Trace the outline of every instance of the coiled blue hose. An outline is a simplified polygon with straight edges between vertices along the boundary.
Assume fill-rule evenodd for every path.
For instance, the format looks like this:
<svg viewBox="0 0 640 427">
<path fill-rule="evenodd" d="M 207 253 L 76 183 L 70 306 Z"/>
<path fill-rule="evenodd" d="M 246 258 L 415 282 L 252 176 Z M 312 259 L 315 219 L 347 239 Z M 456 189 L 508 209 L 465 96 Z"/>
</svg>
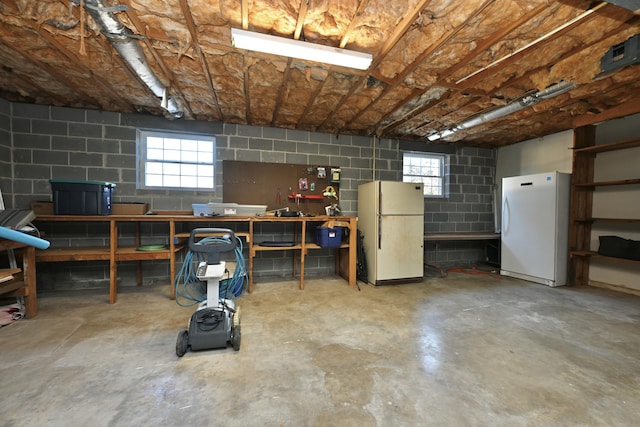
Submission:
<svg viewBox="0 0 640 427">
<path fill-rule="evenodd" d="M 195 253 L 190 250 L 186 255 L 181 268 L 175 278 L 174 284 L 176 299 L 176 303 L 181 306 L 191 306 L 207 300 L 206 289 L 206 282 L 199 280 L 196 276 L 196 270 L 199 263 L 206 260 L 206 254 L 200 253 Z M 248 282 L 242 243 L 241 239 L 236 236 L 238 243 L 235 249 L 236 267 L 233 275 L 229 278 L 220 281 L 220 291 L 219 295 L 221 299 L 229 299 L 234 300 L 242 294 Z M 216 237 L 206 237 L 196 244 L 205 244 L 209 242 L 223 241 L 223 239 Z"/>
</svg>

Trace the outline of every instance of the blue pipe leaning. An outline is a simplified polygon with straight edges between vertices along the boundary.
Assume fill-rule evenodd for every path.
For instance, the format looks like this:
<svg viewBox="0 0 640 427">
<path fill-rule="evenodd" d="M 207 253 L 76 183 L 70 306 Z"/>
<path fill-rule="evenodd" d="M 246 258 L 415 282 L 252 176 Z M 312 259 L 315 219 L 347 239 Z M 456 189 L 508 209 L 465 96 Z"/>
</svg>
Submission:
<svg viewBox="0 0 640 427">
<path fill-rule="evenodd" d="M 46 240 L 18 231 L 5 227 L 0 227 L 0 238 L 11 240 L 26 244 L 42 250 L 46 249 L 50 246 L 50 242 Z"/>
</svg>

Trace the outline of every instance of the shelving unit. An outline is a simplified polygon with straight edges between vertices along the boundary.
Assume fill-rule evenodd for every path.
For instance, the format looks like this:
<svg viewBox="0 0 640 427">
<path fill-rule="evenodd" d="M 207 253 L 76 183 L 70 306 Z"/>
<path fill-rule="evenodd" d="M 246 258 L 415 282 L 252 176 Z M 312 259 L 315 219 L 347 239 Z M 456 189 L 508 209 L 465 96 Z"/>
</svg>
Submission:
<svg viewBox="0 0 640 427">
<path fill-rule="evenodd" d="M 204 217 L 194 216 L 187 212 L 160 212 L 156 215 L 119 215 L 97 216 L 67 215 L 38 215 L 36 222 L 66 222 L 78 224 L 84 223 L 109 222 L 109 246 L 65 247 L 51 247 L 45 251 L 37 251 L 35 258 L 39 262 L 92 261 L 109 261 L 110 271 L 109 300 L 113 305 L 117 298 L 117 272 L 118 262 L 127 261 L 137 261 L 137 284 L 142 285 L 142 270 L 140 262 L 150 260 L 170 260 L 170 297 L 175 299 L 175 290 L 173 283 L 176 273 L 176 254 L 185 249 L 190 232 L 176 229 L 210 226 L 233 228 L 236 235 L 245 239 L 249 248 L 249 292 L 253 291 L 253 259 L 259 251 L 294 250 L 300 257 L 300 289 L 304 289 L 304 259 L 309 249 L 316 249 L 321 247 L 313 243 L 306 242 L 305 232 L 307 223 L 321 223 L 339 218 L 351 230 L 349 242 L 342 245 L 336 252 L 336 272 L 344 276 L 352 286 L 356 284 L 356 231 L 357 223 L 355 217 L 330 217 L 326 216 L 286 218 L 282 217 L 244 217 L 234 216 Z M 265 247 L 254 243 L 254 226 L 255 222 L 280 222 L 293 223 L 301 227 L 301 237 L 296 236 L 296 245 L 287 247 Z M 167 237 L 167 249 L 154 251 L 141 251 L 136 249 L 141 245 L 143 237 L 140 231 L 140 224 L 151 222 L 168 223 L 169 231 Z M 135 246 L 120 246 L 118 226 L 123 223 L 135 223 Z M 295 256 L 293 275 L 298 276 L 295 268 L 297 264 Z"/>
<path fill-rule="evenodd" d="M 595 126 L 586 126 L 575 129 L 573 159 L 573 172 L 571 190 L 570 230 L 569 241 L 570 258 L 569 279 L 571 284 L 578 285 L 589 285 L 589 274 L 590 262 L 592 258 L 597 258 L 611 262 L 631 263 L 640 265 L 640 261 L 604 256 L 591 249 L 591 241 L 592 227 L 594 223 L 606 223 L 628 225 L 635 227 L 640 223 L 640 218 L 619 218 L 593 217 L 593 193 L 600 187 L 640 185 L 640 178 L 633 177 L 628 179 L 594 181 L 596 156 L 601 153 L 623 150 L 640 147 L 640 137 L 624 141 L 595 145 Z"/>
</svg>

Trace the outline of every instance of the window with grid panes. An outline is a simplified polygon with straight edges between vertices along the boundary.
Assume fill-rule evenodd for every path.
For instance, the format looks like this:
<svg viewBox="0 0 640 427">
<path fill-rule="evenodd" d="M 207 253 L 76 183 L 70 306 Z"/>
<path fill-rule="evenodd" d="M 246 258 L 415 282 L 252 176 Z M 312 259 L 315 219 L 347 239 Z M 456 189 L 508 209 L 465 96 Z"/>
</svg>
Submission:
<svg viewBox="0 0 640 427">
<path fill-rule="evenodd" d="M 419 183 L 423 183 L 424 187 L 424 197 L 444 197 L 445 177 L 445 167 L 446 155 L 429 153 L 403 152 L 403 182 Z"/>
<path fill-rule="evenodd" d="M 214 136 L 207 135 L 148 130 L 138 130 L 137 135 L 138 163 L 138 178 L 137 187 L 143 189 L 170 189 L 215 190 L 215 179 L 216 141 Z"/>
</svg>

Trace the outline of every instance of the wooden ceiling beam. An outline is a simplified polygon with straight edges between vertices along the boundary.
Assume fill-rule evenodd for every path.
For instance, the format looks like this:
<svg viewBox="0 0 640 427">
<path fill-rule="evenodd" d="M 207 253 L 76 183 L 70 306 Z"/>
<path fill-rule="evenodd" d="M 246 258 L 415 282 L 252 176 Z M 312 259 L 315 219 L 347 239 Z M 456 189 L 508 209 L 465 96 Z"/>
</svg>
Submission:
<svg viewBox="0 0 640 427">
<path fill-rule="evenodd" d="M 434 85 L 444 85 L 446 78 L 453 74 L 460 69 L 468 65 L 470 61 L 488 49 L 514 30 L 534 18 L 545 10 L 550 7 L 548 4 L 542 4 L 537 7 L 532 9 L 518 19 L 499 29 L 484 39 L 478 42 L 475 48 L 466 55 L 461 60 L 451 67 L 446 70 L 438 76 L 438 80 Z"/>
<path fill-rule="evenodd" d="M 574 119 L 573 124 L 575 128 L 598 123 L 608 120 L 616 119 L 630 115 L 640 113 L 640 104 L 636 100 L 629 101 L 596 114 L 586 114 Z"/>
<path fill-rule="evenodd" d="M 299 40 L 303 29 L 304 23 L 308 9 L 308 0 L 302 0 L 300 5 L 296 22 L 296 27 L 294 31 L 294 36 L 292 37 L 296 40 Z"/>
<path fill-rule="evenodd" d="M 432 54 L 443 47 L 449 41 L 458 33 L 467 26 L 470 21 L 474 19 L 491 4 L 495 0 L 486 0 L 477 8 L 459 25 L 444 35 L 436 42 L 423 51 L 413 62 L 394 78 L 392 84 L 386 86 L 376 99 L 371 101 L 367 106 L 359 111 L 346 125 L 348 125 L 356 121 L 389 92 L 396 87 L 412 72 L 420 65 Z"/>
<path fill-rule="evenodd" d="M 47 89 L 43 87 L 27 76 L 21 73 L 14 73 L 12 68 L 3 65 L 0 70 L 4 70 L 7 74 L 11 75 L 11 77 L 14 81 L 17 80 L 21 82 L 26 86 L 36 88 L 47 96 L 61 105 L 65 105 L 66 100 L 58 95 L 53 93 Z"/>
<path fill-rule="evenodd" d="M 495 74 L 508 65 L 509 65 L 535 48 L 540 48 L 562 36 L 579 25 L 587 22 L 598 15 L 594 12 L 602 8 L 607 7 L 608 3 L 601 3 L 578 17 L 553 31 L 542 36 L 535 41 L 504 57 L 497 60 L 478 71 L 455 82 L 461 90 L 474 86 L 486 78 L 490 74 Z"/>
<path fill-rule="evenodd" d="M 101 78 L 95 75 L 92 70 L 76 57 L 77 56 L 70 51 L 52 35 L 48 32 L 39 28 L 34 28 L 48 43 L 55 47 L 58 51 L 60 53 L 68 59 L 76 66 L 91 76 L 91 80 L 93 81 L 103 88 L 108 93 L 109 93 L 116 102 L 131 109 L 131 104 L 122 98 L 116 90 Z"/>
<path fill-rule="evenodd" d="M 286 92 L 286 88 L 289 81 L 290 71 L 291 73 L 292 58 L 288 57 L 286 67 L 279 87 L 273 112 L 270 125 L 274 127 Z M 302 32 L 308 9 L 308 0 L 301 0 L 300 6 L 298 10 L 298 14 L 296 22 L 296 26 L 293 37 L 295 40 L 299 40 Z"/>
<path fill-rule="evenodd" d="M 313 93 L 312 92 L 311 98 L 314 102 L 308 102 L 305 107 L 302 113 L 296 123 L 296 127 L 298 128 L 299 124 L 304 121 L 304 120 L 315 103 L 315 101 L 326 84 L 327 78 L 325 77 L 317 86 Z M 313 130 L 317 129 L 316 125 Z M 329 75 L 327 72 L 327 76 Z"/>
<path fill-rule="evenodd" d="M 248 30 L 249 28 L 248 15 L 248 0 L 242 0 L 241 3 L 241 26 L 243 30 Z"/>
<path fill-rule="evenodd" d="M 104 107 L 100 102 L 87 93 L 78 89 L 77 85 L 68 79 L 64 74 L 60 73 L 48 64 L 35 59 L 34 59 L 32 55 L 14 46 L 11 47 L 7 46 L 7 48 L 12 50 L 24 58 L 24 61 L 30 63 L 36 67 L 44 71 L 55 79 L 59 83 L 65 86 L 72 91 L 78 94 L 82 98 L 86 99 L 88 103 L 95 105 L 97 107 Z"/>
<path fill-rule="evenodd" d="M 376 131 L 377 136 L 386 135 L 394 129 L 400 126 L 404 123 L 416 117 L 431 108 L 447 100 L 451 97 L 452 93 L 451 91 L 447 91 L 443 96 L 438 99 L 435 99 L 413 110 L 409 113 L 401 118 L 392 122 Z M 424 93 L 425 92 L 421 91 L 415 91 L 403 100 L 398 102 L 381 120 L 382 122 L 400 108 L 407 102 L 416 97 Z"/>
<path fill-rule="evenodd" d="M 350 21 L 348 26 L 341 38 L 339 45 L 340 48 L 344 48 L 347 44 L 349 42 L 349 38 L 351 33 L 355 27 L 359 17 L 368 4 L 370 0 L 361 0 L 358 4 L 356 11 L 353 17 Z"/>
<path fill-rule="evenodd" d="M 378 52 L 374 55 L 372 63 L 369 70 L 374 70 L 381 63 L 384 58 L 411 26 L 422 11 L 432 0 L 421 0 L 420 3 L 416 6 L 411 14 L 407 14 L 396 27 L 392 35 Z M 359 88 L 363 87 L 371 72 L 360 78 L 341 99 L 336 106 L 334 111 L 338 111 L 344 104 Z M 328 116 L 321 124 L 320 127 L 324 126 L 329 118 Z M 363 0 L 362 4 L 366 4 L 367 0 Z M 356 14 L 353 21 L 359 16 Z"/>
<path fill-rule="evenodd" d="M 640 102 L 637 101 L 640 97 L 640 89 L 636 88 L 635 91 L 635 99 L 628 101 L 595 114 L 585 114 L 575 118 L 573 121 L 574 128 L 590 125 L 609 120 L 615 119 L 634 114 L 640 113 Z M 618 89 L 624 85 L 619 85 L 615 88 Z"/>
<path fill-rule="evenodd" d="M 460 68 L 473 57 L 480 53 L 480 49 L 474 49 L 474 51 L 469 53 L 460 63 L 449 69 L 440 77 L 439 81 L 436 85 L 457 89 L 454 85 L 447 85 L 443 79 Z M 541 66 L 529 71 L 523 75 L 510 79 L 502 84 L 499 89 L 503 89 L 513 85 L 525 79 L 547 67 L 547 65 L 541 65 Z M 596 43 L 606 39 L 618 33 L 622 27 L 633 25 L 640 20 L 637 16 L 633 16 L 626 21 L 621 23 L 619 27 L 612 29 L 600 38 Z M 586 49 L 590 48 L 592 44 L 577 47 L 565 53 L 555 62 L 559 62 Z M 520 25 L 525 18 L 531 19 L 543 11 L 548 6 L 535 8 L 516 22 Z M 483 46 L 483 50 L 488 48 L 492 44 L 486 42 L 489 40 L 494 40 L 499 33 L 509 34 L 502 29 L 481 42 Z M 470 94 L 475 93 L 472 88 L 467 88 Z M 512 24 L 505 28 L 515 27 Z M 385 127 L 385 133 L 388 130 Z"/>
<path fill-rule="evenodd" d="M 627 20 L 620 23 L 618 27 L 613 28 L 608 31 L 598 40 L 587 45 L 583 44 L 563 53 L 555 62 L 558 63 L 584 51 L 592 48 L 593 44 L 602 42 L 603 41 L 618 34 L 624 27 L 631 25 L 637 25 L 640 21 L 640 16 L 634 15 Z M 522 81 L 548 68 L 547 64 L 543 64 L 538 67 L 534 68 L 519 76 L 510 78 L 494 91 L 501 90 L 517 84 Z M 470 89 L 470 93 L 474 93 L 474 89 Z M 537 88 L 530 88 L 533 90 Z M 486 92 L 485 95 L 489 95 Z"/>
<path fill-rule="evenodd" d="M 279 111 L 286 92 L 286 88 L 289 78 L 291 70 L 292 58 L 287 58 L 287 62 L 281 83 L 278 92 L 272 116 L 271 125 L 272 127 L 275 126 L 276 119 L 279 114 Z"/>
<path fill-rule="evenodd" d="M 197 29 L 190 10 L 187 0 L 180 0 L 179 3 L 188 29 L 190 33 L 194 48 L 199 57 L 202 69 L 205 75 L 205 79 L 210 91 L 210 94 L 214 103 L 214 106 L 218 114 L 219 120 L 223 121 L 224 117 L 217 95 L 216 91 L 213 85 L 211 74 L 203 51 L 198 40 Z"/>
<path fill-rule="evenodd" d="M 477 101 L 479 97 L 469 97 L 462 105 L 457 108 L 460 108 L 465 107 Z M 447 121 L 446 119 L 451 115 L 456 113 L 456 111 L 450 111 L 449 113 L 445 115 L 438 118 L 438 121 L 442 124 Z M 424 123 L 415 128 L 415 130 L 418 130 L 423 128 L 428 125 L 430 125 L 434 122 L 424 122 Z M 436 105 L 440 103 L 439 99 L 437 103 Z M 450 127 L 450 125 L 446 125 L 444 126 Z M 423 135 L 423 137 L 427 136 L 428 135 Z M 422 112 L 426 111 L 426 109 L 423 111 Z"/>
</svg>

